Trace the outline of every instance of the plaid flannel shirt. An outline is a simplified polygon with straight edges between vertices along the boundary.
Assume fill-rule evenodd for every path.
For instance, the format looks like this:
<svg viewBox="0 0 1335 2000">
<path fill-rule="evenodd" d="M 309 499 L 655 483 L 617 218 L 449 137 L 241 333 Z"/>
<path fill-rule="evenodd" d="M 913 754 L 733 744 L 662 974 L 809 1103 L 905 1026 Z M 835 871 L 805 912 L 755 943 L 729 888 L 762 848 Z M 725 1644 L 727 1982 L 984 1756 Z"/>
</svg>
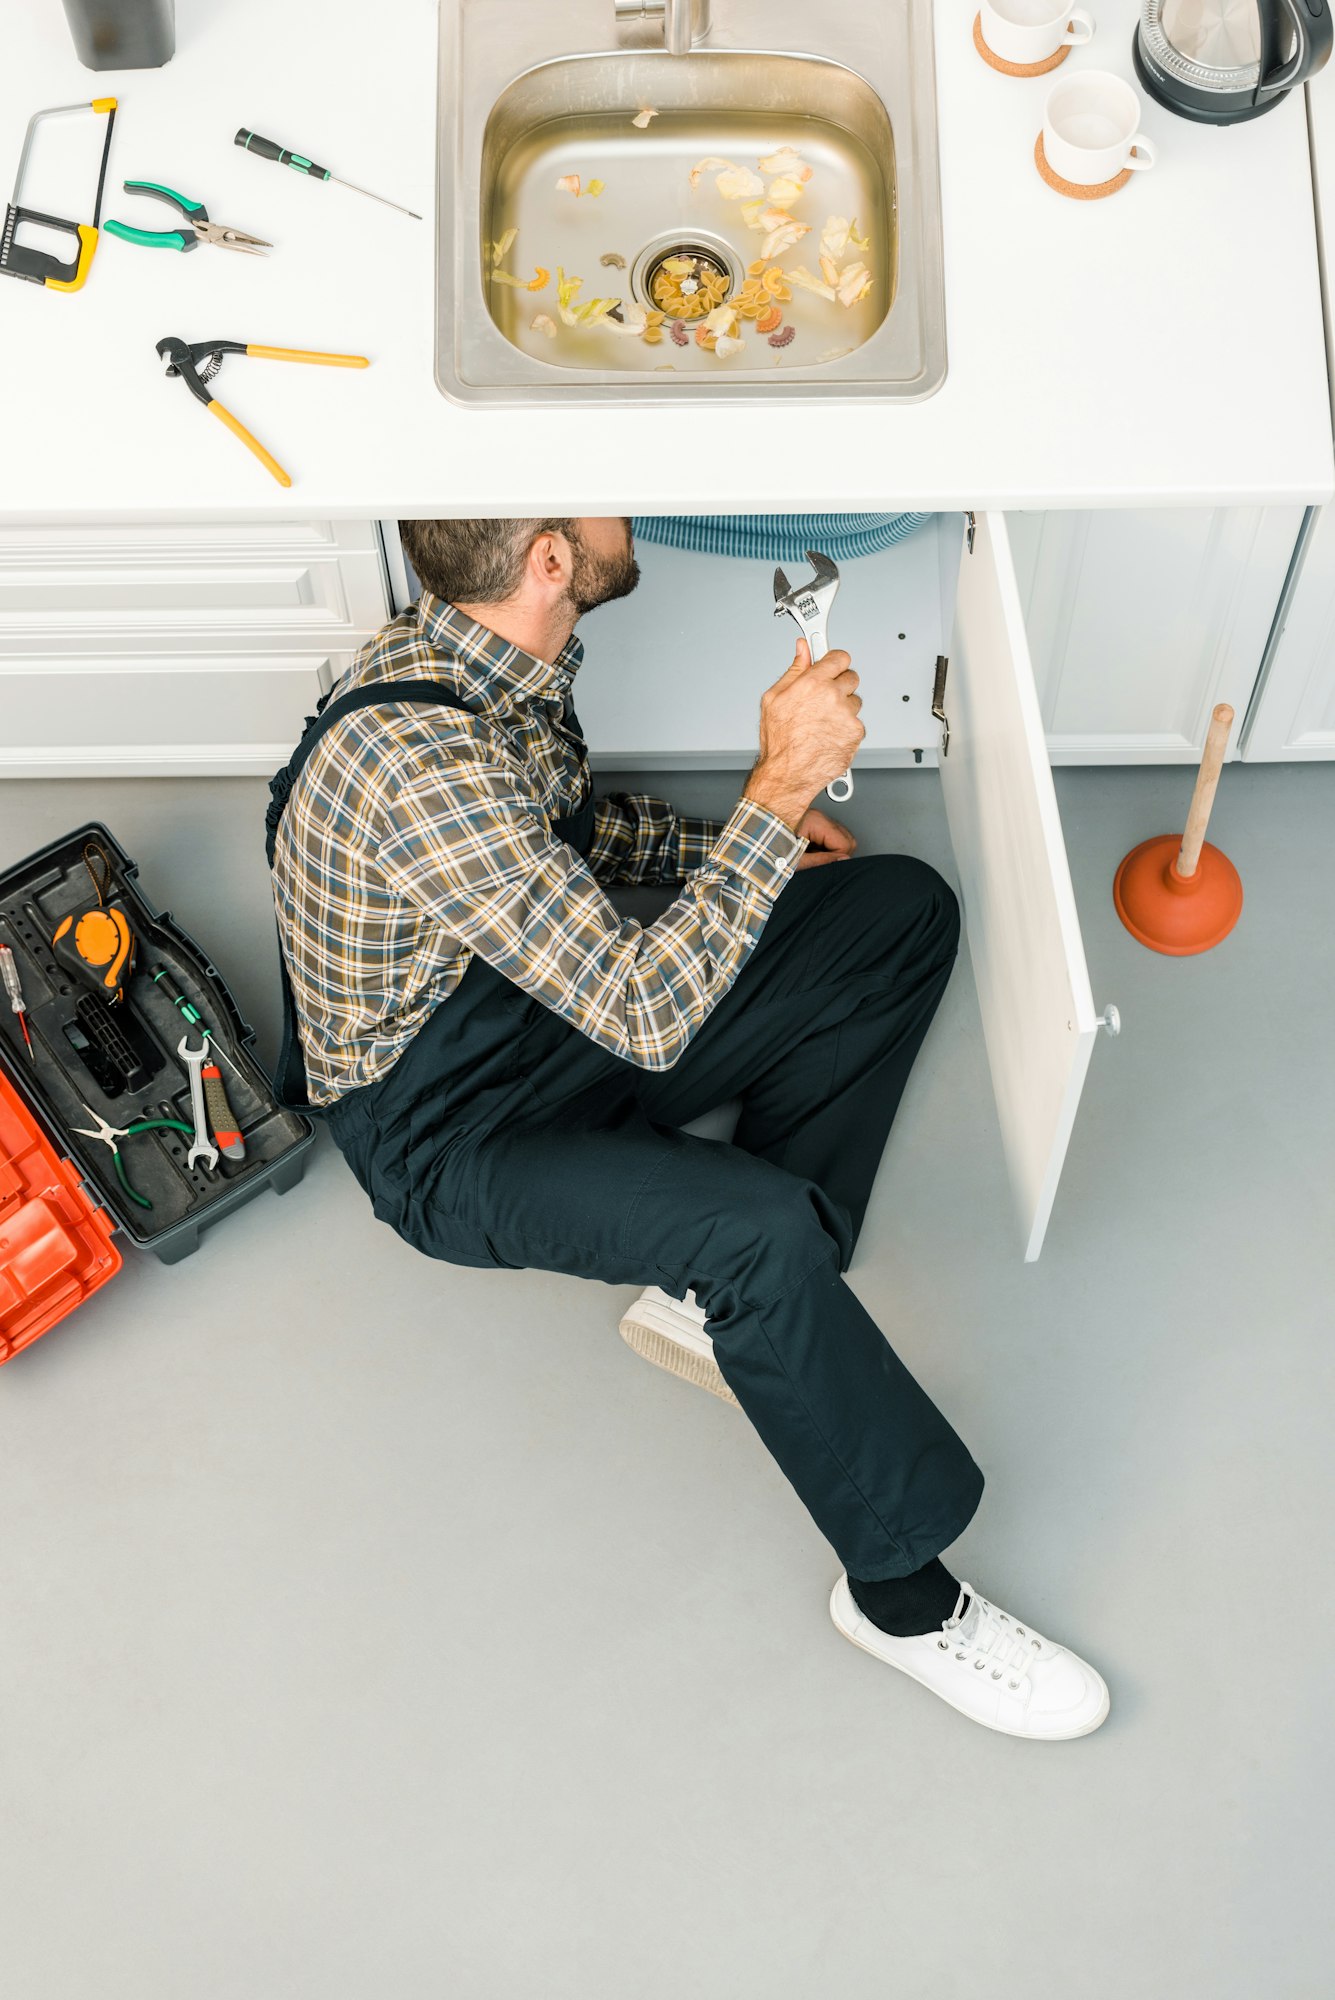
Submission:
<svg viewBox="0 0 1335 2000">
<path fill-rule="evenodd" d="M 539 661 L 426 592 L 363 651 L 337 691 L 383 680 L 388 702 L 353 712 L 322 737 L 296 783 L 278 831 L 272 884 L 282 945 L 291 978 L 312 1102 L 323 1105 L 387 1072 L 431 1013 L 456 988 L 474 953 L 603 1047 L 646 1070 L 669 1069 L 740 970 L 806 844 L 769 810 L 742 798 L 724 825 L 678 815 L 660 799 L 616 794 L 597 801 L 594 840 L 586 860 L 550 832 L 550 820 L 579 809 L 592 787 L 568 697 L 583 648 L 573 639 L 552 664 Z M 683 893 L 648 927 L 620 916 L 601 885 L 681 881 Z M 472 704 L 477 713 L 391 702 L 395 679 L 437 678 Z"/>
</svg>

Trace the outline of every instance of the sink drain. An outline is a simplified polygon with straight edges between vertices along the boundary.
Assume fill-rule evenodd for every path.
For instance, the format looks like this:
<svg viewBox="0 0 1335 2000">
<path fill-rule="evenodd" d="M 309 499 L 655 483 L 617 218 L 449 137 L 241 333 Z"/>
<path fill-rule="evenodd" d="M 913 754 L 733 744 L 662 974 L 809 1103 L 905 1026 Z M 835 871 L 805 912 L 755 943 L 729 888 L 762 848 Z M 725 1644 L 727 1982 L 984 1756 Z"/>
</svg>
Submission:
<svg viewBox="0 0 1335 2000">
<path fill-rule="evenodd" d="M 631 289 L 642 304 L 662 311 L 670 318 L 686 321 L 700 318 L 728 297 L 741 282 L 741 266 L 733 250 L 720 238 L 698 236 L 685 239 L 676 233 L 659 237 L 641 249 L 631 268 Z"/>
</svg>

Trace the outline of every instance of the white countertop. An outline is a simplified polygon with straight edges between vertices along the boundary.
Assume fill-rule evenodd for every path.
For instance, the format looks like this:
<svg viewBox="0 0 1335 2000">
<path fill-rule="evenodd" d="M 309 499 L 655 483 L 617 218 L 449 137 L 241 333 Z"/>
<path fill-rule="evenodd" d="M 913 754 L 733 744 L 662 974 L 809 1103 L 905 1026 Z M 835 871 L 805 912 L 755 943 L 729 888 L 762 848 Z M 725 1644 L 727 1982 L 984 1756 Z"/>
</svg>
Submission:
<svg viewBox="0 0 1335 2000">
<path fill-rule="evenodd" d="M 971 44 L 972 0 L 940 0 L 935 12 L 950 376 L 928 402 L 764 406 L 467 410 L 444 400 L 433 379 L 434 190 L 437 17 L 436 1 L 178 0 L 178 55 L 161 71 L 91 74 L 77 63 L 55 0 L 18 0 L 7 12 L 0 90 L 0 175 L 8 188 L 29 114 L 41 106 L 112 93 L 121 99 L 103 214 L 169 228 L 170 209 L 120 192 L 124 178 L 157 178 L 206 203 L 213 218 L 274 240 L 268 261 L 202 248 L 187 257 L 135 248 L 103 235 L 87 289 L 74 296 L 0 280 L 0 521 L 253 513 L 331 516 L 864 509 L 1317 502 L 1335 490 L 1306 123 L 1301 95 L 1238 129 L 1199 127 L 1146 103 L 1144 121 L 1160 163 L 1112 199 L 1078 205 L 1041 183 L 1031 160 L 1049 80 L 1007 80 L 984 66 Z M 358 374 L 230 358 L 217 391 L 295 475 L 285 492 L 162 369 L 153 347 L 166 334 L 366 353 L 374 365 Z M 336 173 L 423 211 L 424 223 L 245 155 L 231 143 L 242 123 L 329 166 Z M 1130 79 L 1135 0 L 1095 0 L 1097 38 L 1065 65 L 1110 68 Z M 1314 109 L 1335 123 L 1335 64 L 1313 86 Z M 52 182 L 32 180 L 24 202 L 57 205 Z M 54 145 L 33 163 L 57 175 Z"/>
</svg>

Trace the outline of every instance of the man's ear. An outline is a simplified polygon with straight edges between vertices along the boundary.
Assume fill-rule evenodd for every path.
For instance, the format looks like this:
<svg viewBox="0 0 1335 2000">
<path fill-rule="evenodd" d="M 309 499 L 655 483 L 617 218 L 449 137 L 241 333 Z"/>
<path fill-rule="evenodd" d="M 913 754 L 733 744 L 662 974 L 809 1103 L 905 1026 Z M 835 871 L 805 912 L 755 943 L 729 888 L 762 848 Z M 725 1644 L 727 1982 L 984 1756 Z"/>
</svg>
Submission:
<svg viewBox="0 0 1335 2000">
<path fill-rule="evenodd" d="M 549 532 L 538 536 L 530 549 L 528 563 L 530 576 L 535 585 L 544 593 L 563 592 L 570 580 L 570 553 L 565 538 Z"/>
</svg>

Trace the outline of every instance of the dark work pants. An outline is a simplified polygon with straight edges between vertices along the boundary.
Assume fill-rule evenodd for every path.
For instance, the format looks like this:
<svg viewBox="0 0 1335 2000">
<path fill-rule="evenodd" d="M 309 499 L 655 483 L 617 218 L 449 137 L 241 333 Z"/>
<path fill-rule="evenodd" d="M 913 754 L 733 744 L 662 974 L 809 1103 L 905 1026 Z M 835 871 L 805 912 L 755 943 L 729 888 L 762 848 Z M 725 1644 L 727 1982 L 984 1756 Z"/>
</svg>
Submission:
<svg viewBox="0 0 1335 2000">
<path fill-rule="evenodd" d="M 651 1074 L 609 1054 L 478 961 L 385 1077 L 342 1100 L 330 1118 L 335 1138 L 383 1219 L 426 1253 L 460 1264 L 543 1268 L 624 1284 L 657 1284 L 678 1298 L 691 1288 L 708 1317 L 718 1365 L 737 1400 L 851 1574 L 872 1581 L 916 1570 L 958 1537 L 978 1505 L 983 1477 L 962 1442 L 907 1371 L 843 1279 L 908 1072 L 949 977 L 960 930 L 954 894 L 933 870 L 911 857 L 874 857 L 802 871 L 787 885 L 741 974 L 671 1070 Z M 678 1128 L 711 1107 L 737 1097 L 742 1109 L 732 1145 L 686 1135 Z"/>
</svg>

